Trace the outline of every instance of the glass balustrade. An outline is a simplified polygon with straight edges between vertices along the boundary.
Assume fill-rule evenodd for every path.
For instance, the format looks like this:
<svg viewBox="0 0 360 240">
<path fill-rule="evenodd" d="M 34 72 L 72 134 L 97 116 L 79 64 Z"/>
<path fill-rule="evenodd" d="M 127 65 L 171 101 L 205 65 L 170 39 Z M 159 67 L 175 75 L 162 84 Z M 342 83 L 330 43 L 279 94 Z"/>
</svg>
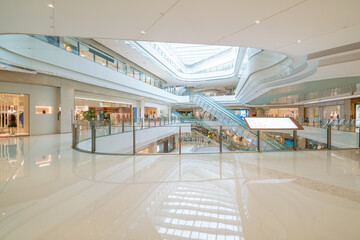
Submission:
<svg viewBox="0 0 360 240">
<path fill-rule="evenodd" d="M 304 130 L 298 131 L 281 130 L 255 131 L 251 131 L 243 126 L 239 128 L 239 123 L 232 120 L 226 125 L 221 122 L 215 121 L 206 121 L 192 117 L 184 117 L 167 117 L 155 119 L 140 119 L 135 123 L 128 121 L 124 121 L 114 124 L 107 120 L 103 121 L 76 121 L 73 125 L 73 147 L 86 152 L 112 154 L 125 154 L 129 155 L 138 154 L 180 154 L 245 152 L 288 151 L 319 150 L 360 148 L 360 138 L 359 133 L 351 132 L 341 133 L 330 126 L 323 128 L 311 128 L 304 126 Z"/>
</svg>

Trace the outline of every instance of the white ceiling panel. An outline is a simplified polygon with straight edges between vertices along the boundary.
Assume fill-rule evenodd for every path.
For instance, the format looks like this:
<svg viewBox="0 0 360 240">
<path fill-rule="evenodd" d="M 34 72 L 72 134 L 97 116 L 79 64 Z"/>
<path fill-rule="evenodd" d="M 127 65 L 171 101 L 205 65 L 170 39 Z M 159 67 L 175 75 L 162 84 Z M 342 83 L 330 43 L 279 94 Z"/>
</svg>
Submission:
<svg viewBox="0 0 360 240">
<path fill-rule="evenodd" d="M 289 54 L 300 55 L 319 51 L 360 41 L 359 31 L 360 17 L 360 0 L 354 0 L 221 0 L 104 0 L 100 1 L 80 0 L 0 0 L 0 33 L 31 33 L 49 35 L 71 36 L 89 38 L 125 39 L 185 43 L 215 44 L 233 46 L 247 46 L 284 52 Z M 53 3 L 55 8 L 49 8 L 48 3 Z M 255 20 L 260 20 L 260 24 L 255 24 Z M 299 38 L 301 43 L 297 45 Z M 140 33 L 145 30 L 145 34 Z"/>
<path fill-rule="evenodd" d="M 141 35 L 141 31 L 148 29 L 158 18 L 162 16 L 161 13 L 165 12 L 177 1 L 173 0 L 153 0 L 149 1 L 139 0 L 112 0 L 96 1 L 80 0 L 72 1 L 65 0 L 61 1 L 56 1 L 56 14 L 55 16 L 56 32 L 59 36 L 64 34 L 71 36 L 76 36 L 97 37 L 123 39 L 136 39 Z"/>
<path fill-rule="evenodd" d="M 241 29 L 254 25 L 256 20 L 262 20 L 302 2 L 299 0 L 227 0 L 220 1 L 216 0 L 180 0 L 172 10 L 170 11 L 155 25 L 146 34 L 141 37 L 141 40 L 158 41 L 172 42 L 189 43 L 202 43 L 211 44 L 220 39 Z"/>
<path fill-rule="evenodd" d="M 270 18 L 253 27 L 241 31 L 216 43 L 223 45 L 242 45 L 256 47 L 262 46 L 262 48 L 276 51 L 279 50 L 289 50 L 285 53 L 300 55 L 304 55 L 313 51 L 320 51 L 319 48 L 307 49 L 303 47 L 292 53 L 290 46 L 296 45 L 298 40 L 305 43 L 314 39 L 322 39 L 324 44 L 331 48 L 340 46 L 330 39 L 320 37 L 337 33 L 342 38 L 342 30 L 360 24 L 360 1 L 356 0 L 345 0 L 341 1 L 333 0 L 312 0 L 299 5 Z M 337 43 L 344 45 L 360 41 L 360 36 L 355 33 L 351 38 L 344 38 Z M 324 50 L 321 43 L 317 46 Z M 328 44 L 330 42 L 334 44 Z"/>
</svg>

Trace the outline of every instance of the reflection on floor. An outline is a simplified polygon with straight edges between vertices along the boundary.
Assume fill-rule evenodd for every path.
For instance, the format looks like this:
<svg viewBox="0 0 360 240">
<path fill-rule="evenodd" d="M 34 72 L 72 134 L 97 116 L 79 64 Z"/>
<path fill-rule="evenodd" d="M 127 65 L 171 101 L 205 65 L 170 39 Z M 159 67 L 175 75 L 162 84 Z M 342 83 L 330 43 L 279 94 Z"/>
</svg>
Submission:
<svg viewBox="0 0 360 240">
<path fill-rule="evenodd" d="M 356 150 L 340 151 L 323 151 L 248 153 L 128 156 L 114 156 L 87 154 L 71 150 L 71 135 L 47 135 L 49 136 L 6 138 L 0 139 L 0 239 L 239 239 L 360 239 L 358 224 L 360 220 L 360 152 Z"/>
</svg>

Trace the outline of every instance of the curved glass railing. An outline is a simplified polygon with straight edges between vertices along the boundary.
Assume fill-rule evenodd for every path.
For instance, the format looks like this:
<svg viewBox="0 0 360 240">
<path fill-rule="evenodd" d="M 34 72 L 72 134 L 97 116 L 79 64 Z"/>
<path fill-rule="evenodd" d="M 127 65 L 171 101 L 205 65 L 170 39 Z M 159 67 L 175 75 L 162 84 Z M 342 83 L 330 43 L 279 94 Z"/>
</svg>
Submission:
<svg viewBox="0 0 360 240">
<path fill-rule="evenodd" d="M 339 149 L 360 148 L 360 137 L 359 133 L 354 133 L 339 131 L 329 127 L 325 129 L 321 128 L 306 127 L 301 131 L 278 131 L 274 130 L 257 132 L 250 131 L 247 129 L 239 130 L 239 124 L 225 124 L 218 121 L 203 121 L 200 119 L 188 117 L 181 118 L 173 117 L 171 118 L 145 119 L 140 119 L 136 122 L 124 121 L 116 124 L 108 121 L 76 121 L 73 125 L 73 147 L 84 152 L 104 154 L 124 154 L 128 155 L 141 154 L 165 154 L 208 153 L 243 152 L 266 151 L 316 150 L 329 149 Z M 274 141 L 283 146 L 281 149 L 274 146 Z"/>
</svg>

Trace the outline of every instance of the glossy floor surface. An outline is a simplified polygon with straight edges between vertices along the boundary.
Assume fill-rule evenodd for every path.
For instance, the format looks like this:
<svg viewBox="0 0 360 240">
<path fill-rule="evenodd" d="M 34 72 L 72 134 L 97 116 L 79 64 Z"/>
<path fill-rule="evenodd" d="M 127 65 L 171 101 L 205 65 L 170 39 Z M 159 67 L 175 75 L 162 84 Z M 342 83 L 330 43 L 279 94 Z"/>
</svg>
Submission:
<svg viewBox="0 0 360 240">
<path fill-rule="evenodd" d="M 356 150 L 332 151 L 245 153 L 174 155 L 122 156 L 96 155 L 78 152 L 71 149 L 71 135 L 51 135 L 34 137 L 0 138 L 0 239 L 152 239 L 294 239 L 335 239 L 360 240 L 360 152 Z"/>
</svg>

